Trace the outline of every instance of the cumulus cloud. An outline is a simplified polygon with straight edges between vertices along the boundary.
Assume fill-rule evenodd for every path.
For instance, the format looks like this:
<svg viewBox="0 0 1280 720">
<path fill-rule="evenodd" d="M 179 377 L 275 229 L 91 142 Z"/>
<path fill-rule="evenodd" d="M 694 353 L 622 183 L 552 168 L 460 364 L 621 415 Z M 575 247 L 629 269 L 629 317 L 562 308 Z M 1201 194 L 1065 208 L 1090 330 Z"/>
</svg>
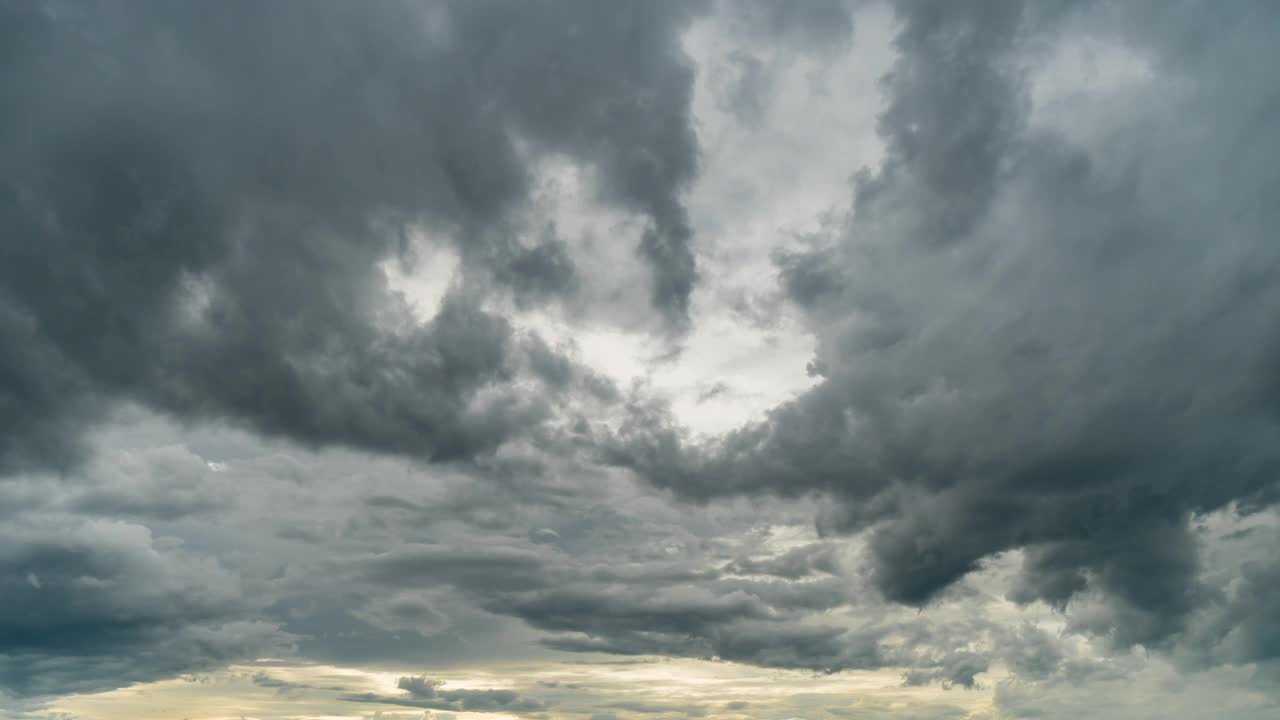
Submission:
<svg viewBox="0 0 1280 720">
<path fill-rule="evenodd" d="M 818 247 L 779 254 L 779 277 L 817 337 L 822 383 L 764 420 L 704 444 L 691 441 L 660 405 L 641 404 L 603 455 L 681 496 L 701 500 L 740 494 L 827 495 L 838 502 L 819 517 L 819 528 L 834 534 L 869 532 L 875 580 L 885 598 L 921 607 L 997 553 L 1023 547 L 1026 568 L 1012 598 L 1062 607 L 1087 588 L 1101 588 L 1114 604 L 1092 629 L 1122 644 L 1160 645 L 1179 635 L 1191 613 L 1207 601 L 1190 516 L 1230 506 L 1257 507 L 1275 498 L 1277 424 L 1273 399 L 1276 295 L 1264 278 L 1274 265 L 1275 214 L 1265 199 L 1276 181 L 1275 168 L 1243 158 L 1275 150 L 1278 137 L 1266 120 L 1276 88 L 1250 69 L 1274 62 L 1275 40 L 1257 29 L 1275 21 L 1270 8 L 1238 6 L 1208 25 L 1190 5 L 1165 15 L 1149 5 L 1099 3 L 1068 8 L 1015 2 L 941 3 L 899 3 L 898 59 L 884 80 L 883 162 L 858 176 L 847 219 Z M 1148 79 L 1120 117 L 1106 94 L 1083 91 L 1055 109 L 1072 120 L 1043 116 L 1034 103 L 1065 81 L 1051 59 L 1074 44 L 1098 37 L 1136 52 Z"/>
<path fill-rule="evenodd" d="M 673 328 L 683 327 L 696 274 L 691 232 L 680 195 L 698 167 L 689 109 L 692 75 L 676 37 L 696 6 L 564 1 L 533 8 L 523 3 L 385 3 L 372 8 L 322 1 L 306 10 L 233 2 L 212 11 L 204 2 L 7 4 L 4 12 L 3 173 L 0 327 L 5 349 L 0 371 L 4 467 L 70 467 L 79 457 L 80 427 L 112 400 L 126 397 L 187 419 L 229 418 L 257 430 L 315 445 L 340 444 L 438 459 L 464 458 L 492 449 L 547 414 L 546 401 L 509 385 L 526 351 L 509 320 L 481 307 L 487 288 L 549 297 L 571 292 L 575 270 L 560 238 L 530 226 L 531 162 L 562 153 L 594 169 L 599 199 L 650 219 L 638 253 L 652 266 L 654 306 Z M 416 323 L 387 283 L 381 264 L 398 257 L 411 266 L 419 234 L 455 245 L 468 280 L 449 294 L 433 320 Z"/>
<path fill-rule="evenodd" d="M 1158 689 L 1186 681 L 1186 707 L 1268 717 L 1280 681 L 1280 572 L 1273 556 L 1280 447 L 1277 251 L 1276 11 L 1262 4 L 977 1 L 643 3 L 587 0 L 274 4 L 52 0 L 0 5 L 0 689 L 23 714 L 63 698 L 276 656 L 304 677 L 330 665 L 377 670 L 379 681 L 305 681 L 263 663 L 233 670 L 240 690 L 325 712 L 688 717 L 1081 717 L 1105 697 L 1126 717 L 1160 713 Z M 818 688 L 788 696 L 614 694 L 610 674 L 555 677 L 545 667 L 587 667 L 599 652 L 623 657 L 651 685 L 660 660 L 724 672 L 704 693 L 756 668 Z M 735 356 L 740 323 L 795 357 L 785 371 Z M 714 415 L 726 434 L 690 430 L 682 407 Z M 854 98 L 844 82 L 881 73 L 880 94 Z M 882 695 L 853 698 L 831 689 L 850 676 Z"/>
</svg>

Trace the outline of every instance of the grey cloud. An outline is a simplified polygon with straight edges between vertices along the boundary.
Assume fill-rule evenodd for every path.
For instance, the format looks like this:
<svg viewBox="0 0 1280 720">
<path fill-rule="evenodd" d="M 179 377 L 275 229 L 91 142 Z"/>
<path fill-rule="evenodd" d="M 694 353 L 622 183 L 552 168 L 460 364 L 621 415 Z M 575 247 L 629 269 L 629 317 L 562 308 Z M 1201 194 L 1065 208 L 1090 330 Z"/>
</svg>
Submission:
<svg viewBox="0 0 1280 720">
<path fill-rule="evenodd" d="M 860 174 L 846 224 L 816 250 L 778 254 L 781 285 L 795 297 L 817 339 L 822 384 L 758 422 L 711 442 L 693 444 L 661 405 L 635 404 L 631 420 L 603 444 L 601 456 L 691 500 L 739 494 L 834 497 L 817 522 L 826 534 L 868 533 L 871 570 L 884 596 L 920 607 L 1000 551 L 1026 548 L 1025 572 L 1012 597 L 1064 606 L 1088 587 L 1105 592 L 1112 610 L 1081 619 L 1074 629 L 1110 636 L 1117 644 L 1168 648 L 1212 594 L 1199 584 L 1198 548 L 1187 527 L 1192 516 L 1236 503 L 1251 509 L 1274 503 L 1278 463 L 1275 387 L 1275 214 L 1268 199 L 1278 179 L 1273 166 L 1248 160 L 1280 150 L 1272 114 L 1276 79 L 1252 71 L 1276 62 L 1273 9 L 1244 4 L 1223 15 L 1193 2 L 1166 16 L 1151 6 L 900 2 L 897 62 L 884 81 L 888 105 L 879 125 L 886 153 L 880 168 Z M 1140 53 L 1151 75 L 1124 105 L 1091 95 L 1055 111 L 1077 124 L 1032 112 L 1036 75 L 1054 43 L 1069 44 L 1093 33 Z"/>
<path fill-rule="evenodd" d="M 1257 664 L 1259 677 L 1267 674 L 1265 668 L 1280 659 L 1280 639 L 1273 619 L 1280 608 L 1280 564 L 1271 552 L 1280 533 L 1274 525 L 1267 524 L 1232 533 L 1215 541 L 1206 541 L 1206 554 L 1201 577 L 1203 584 L 1216 589 L 1215 601 L 1195 614 L 1179 644 L 1175 657 L 1182 669 L 1201 671 L 1222 664 Z M 1274 512 L 1264 516 L 1274 519 Z"/>
<path fill-rule="evenodd" d="M 687 321 L 688 300 L 697 276 L 688 218 L 677 194 L 696 174 L 698 152 L 688 110 L 692 89 L 692 70 L 685 62 L 676 31 L 701 8 L 698 2 L 655 6 L 624 3 L 563 2 L 553 10 L 520 3 L 479 3 L 474 16 L 480 37 L 494 37 L 493 56 L 481 65 L 482 78 L 495 83 L 510 100 L 504 108 L 515 115 L 535 140 L 562 151 L 576 152 L 601 170 L 603 196 L 653 218 L 653 227 L 646 233 L 639 251 L 654 267 L 653 302 L 677 327 Z M 545 40 L 546 45 L 529 48 L 514 42 L 502 43 L 503 33 L 516 32 Z M 646 62 L 617 62 L 619 57 L 646 58 Z"/>
<path fill-rule="evenodd" d="M 406 676 L 400 678 L 397 682 L 397 687 L 407 692 L 412 696 L 416 698 L 429 698 L 436 697 L 438 688 L 443 684 L 441 681 L 428 679 L 424 676 Z"/>
<path fill-rule="evenodd" d="M 299 685 L 276 678 L 264 672 L 258 671 L 252 676 L 251 681 L 257 686 L 283 690 L 291 689 Z"/>
<path fill-rule="evenodd" d="M 508 641 L 521 630 L 516 623 L 471 610 L 450 596 L 430 595 L 430 608 L 438 614 L 397 612 L 391 605 L 401 603 L 398 594 L 388 596 L 386 589 L 317 582 L 308 587 L 295 584 L 265 611 L 266 616 L 275 619 L 285 631 L 296 637 L 297 656 L 312 661 L 348 666 L 425 663 L 434 665 L 490 659 L 496 647 L 508 658 L 533 655 Z"/>
<path fill-rule="evenodd" d="M 95 691 L 296 648 L 298 661 L 381 667 L 561 659 L 558 651 L 651 654 L 827 672 L 878 667 L 904 671 L 908 683 L 972 687 L 988 668 L 1005 667 L 1047 697 L 1070 696 L 1070 685 L 1120 685 L 1134 673 L 1111 659 L 1084 656 L 1135 643 L 1166 650 L 1196 672 L 1218 665 L 1275 662 L 1276 571 L 1263 548 L 1244 572 L 1187 521 L 1230 504 L 1254 514 L 1276 500 L 1274 19 L 1245 4 L 1212 13 L 1192 3 L 1151 15 L 1153 4 L 902 3 L 898 61 L 885 83 L 884 165 L 861 176 L 844 222 L 826 223 L 804 248 L 778 249 L 778 282 L 818 342 L 811 369 L 819 384 L 761 420 L 717 440 L 694 442 L 659 401 L 627 397 L 486 302 L 557 303 L 578 292 L 572 239 L 529 207 L 533 167 L 542 158 L 568 154 L 597 180 L 599 197 L 649 223 L 655 306 L 679 328 L 697 275 L 680 197 L 698 168 L 679 33 L 696 6 L 501 3 L 288 6 L 46 3 L 2 6 L 0 19 L 0 219 L 32 242 L 0 243 L 0 688 L 26 695 Z M 1037 73 L 1057 42 L 1118 42 L 1145 62 L 1146 85 L 1107 105 L 1088 94 L 1052 111 L 1035 107 Z M 546 713 L 555 692 L 535 698 L 507 690 L 455 690 L 421 676 L 402 679 L 400 693 L 347 694 L 348 702 L 454 712 Z M 415 264 L 415 242 L 452 243 L 462 269 L 434 320 L 420 324 L 378 265 Z M 179 418 L 190 447 L 118 453 L 83 425 L 127 399 Z M 815 2 L 796 15 L 754 3 L 740 15 L 773 43 L 834 44 L 843 5 Z M 798 698 L 779 717 L 963 717 L 967 711 Z M 764 551 L 816 509 L 820 539 L 784 552 Z M 244 448 L 210 430 L 231 425 L 300 442 Z M 1027 715 L 1049 711 L 1003 684 L 1002 708 Z M 605 465 L 622 465 L 691 504 L 636 486 Z M 1059 638 L 1008 618 L 1062 617 Z M 1019 554 L 990 596 L 986 571 Z M 577 402 L 597 410 L 590 423 L 560 413 Z M 344 451 L 329 444 L 409 456 L 409 462 Z M 608 432 L 617 404 L 628 403 L 621 431 Z M 768 496 L 758 502 L 722 502 L 729 495 Z"/>
<path fill-rule="evenodd" d="M 1002 658 L 1013 672 L 1023 678 L 1041 679 L 1051 676 L 1060 669 L 1067 660 L 1063 651 L 1051 636 L 1042 630 L 1033 626 L 1027 625 L 1015 630 L 1011 639 L 1003 645 Z"/>
<path fill-rule="evenodd" d="M 424 585 L 447 584 L 483 590 L 516 591 L 542 587 L 550 577 L 550 569 L 541 556 L 533 552 L 517 548 L 496 547 L 492 548 L 467 548 L 422 545 L 405 547 L 367 560 L 363 563 L 362 573 L 368 580 L 400 587 L 411 587 Z"/>
<path fill-rule="evenodd" d="M 760 58 L 742 51 L 736 51 L 730 57 L 727 66 L 719 101 L 724 110 L 734 114 L 746 124 L 757 123 L 765 111 L 768 94 L 772 88 L 773 79 Z"/>
<path fill-rule="evenodd" d="M 361 608 L 352 612 L 353 616 L 383 630 L 394 632 L 409 631 L 426 636 L 434 634 L 445 628 L 448 623 L 447 618 L 436 609 L 428 599 L 412 593 L 394 593 L 389 595 L 373 597 Z"/>
<path fill-rule="evenodd" d="M 778 269 L 780 283 L 789 298 L 802 306 L 808 307 L 816 305 L 823 298 L 838 294 L 841 282 L 839 270 L 834 262 L 835 258 L 829 253 L 814 249 L 803 252 L 779 251 L 775 253 L 774 262 Z"/>
<path fill-rule="evenodd" d="M 551 648 L 570 651 L 714 657 L 765 665 L 827 669 L 876 663 L 875 638 L 859 642 L 839 628 L 805 623 L 805 614 L 838 606 L 848 601 L 838 584 L 789 586 L 785 583 L 726 579 L 719 581 L 715 572 L 657 563 L 590 567 L 516 548 L 470 548 L 423 546 L 406 548 L 362 561 L 360 573 L 365 580 L 398 588 L 453 586 L 489 612 L 517 618 L 537 629 L 554 633 L 542 643 Z"/>
<path fill-rule="evenodd" d="M 780 3 L 757 0 L 722 1 L 715 4 L 714 21 L 724 25 L 728 32 L 744 41 L 742 46 L 730 52 L 724 63 L 710 70 L 710 81 L 719 109 L 732 115 L 744 126 L 757 127 L 774 104 L 781 81 L 779 70 L 798 58 L 813 57 L 829 60 L 848 49 L 854 28 L 854 11 L 860 3 L 855 0 L 807 0 L 791 3 Z"/>
<path fill-rule="evenodd" d="M 1280 631 L 1274 619 L 1280 611 L 1280 561 L 1247 563 L 1243 570 L 1243 581 L 1224 609 L 1226 622 L 1221 642 L 1232 661 L 1244 663 L 1256 663 L 1280 659 Z"/>
<path fill-rule="evenodd" d="M 322 686 L 306 683 L 301 683 L 284 680 L 274 676 L 264 671 L 256 671 L 248 678 L 253 685 L 274 690 L 280 694 L 300 693 L 309 690 L 344 691 L 342 687 Z"/>
<path fill-rule="evenodd" d="M 953 685 L 969 688 L 976 686 L 975 676 L 987 670 L 989 666 L 988 660 L 980 655 L 969 653 L 957 653 L 947 659 L 943 666 L 927 671 L 917 670 L 909 671 L 904 678 L 904 683 L 909 686 L 926 685 L 940 680 L 946 688 Z"/>
<path fill-rule="evenodd" d="M 518 615 L 538 627 L 552 630 L 585 632 L 589 634 L 643 633 L 655 636 L 705 637 L 715 625 L 740 619 L 767 620 L 772 614 L 770 608 L 758 599 L 740 591 L 718 595 L 696 587 L 666 587 L 649 598 L 639 598 L 625 588 L 591 588 L 549 589 L 528 597 L 512 597 L 499 602 L 496 606 L 503 611 Z"/>
<path fill-rule="evenodd" d="M 289 639 L 272 624 L 243 620 L 246 613 L 235 578 L 215 563 L 158 546 L 146 528 L 121 522 L 61 523 L 48 522 L 7 525 L 0 557 L 0 648 L 0 686 L 21 696 L 93 691 L 218 666 L 286 647 Z"/>
<path fill-rule="evenodd" d="M 533 544 L 522 524 L 505 529 L 507 544 L 494 544 L 493 532 L 463 523 L 442 527 L 441 518 L 452 514 L 447 499 L 417 501 L 403 516 L 399 509 L 387 518 L 389 524 L 360 530 L 371 538 L 450 537 L 451 543 L 408 544 L 386 553 L 352 557 L 349 544 L 364 544 L 358 537 L 331 540 L 326 551 L 338 556 L 306 574 L 321 579 L 313 591 L 290 596 L 289 604 L 272 610 L 274 617 L 299 619 L 283 623 L 286 630 L 300 636 L 299 647 L 305 657 L 340 664 L 372 662 L 422 662 L 422 655 L 445 657 L 431 662 L 458 662 L 455 652 L 486 642 L 477 628 L 520 639 L 542 652 L 534 658 L 557 657 L 549 651 L 712 658 L 755 665 L 821 671 L 888 667 L 914 670 L 931 681 L 962 682 L 966 666 L 1005 657 L 1016 640 L 993 637 L 991 627 L 968 622 L 949 627 L 938 618 L 920 618 L 885 607 L 863 588 L 861 578 L 802 569 L 822 564 L 830 544 L 818 543 L 774 555 L 711 552 L 703 543 L 740 543 L 721 521 L 704 527 L 705 538 L 689 538 L 690 550 L 650 554 L 650 537 L 662 547 L 685 541 L 686 527 L 649 526 L 660 514 L 637 499 L 615 503 L 617 509 L 599 519 L 605 526 L 575 541 L 579 530 L 568 529 L 554 544 Z M 774 572 L 798 576 L 798 582 L 757 570 L 740 574 L 725 565 L 728 558 L 757 562 Z M 331 600 L 338 586 L 352 597 L 323 608 L 306 604 L 322 592 Z M 433 617 L 421 618 L 425 606 L 450 620 L 442 631 Z M 439 502 L 442 515 L 416 514 Z M 688 510 L 675 505 L 667 509 L 684 517 Z M 541 516 L 533 515 L 528 526 L 539 527 Z M 475 611 L 475 618 L 459 613 L 460 607 Z M 394 611 L 403 599 L 406 613 Z"/>
<path fill-rule="evenodd" d="M 747 575 L 756 574 L 769 575 L 793 580 L 816 574 L 838 574 L 834 548 L 824 544 L 814 544 L 798 547 L 777 556 L 759 559 L 747 557 L 736 559 L 726 568 L 728 572 Z"/>
<path fill-rule="evenodd" d="M 309 457 L 300 470 L 312 479 L 301 486 L 288 477 L 266 479 L 224 518 L 232 537 L 210 538 L 246 577 L 245 593 L 280 599 L 260 614 L 296 637 L 298 658 L 342 666 L 441 666 L 494 660 L 538 662 L 561 657 L 557 651 L 712 658 L 763 666 L 828 671 L 846 668 L 909 668 L 941 681 L 945 670 L 960 662 L 951 649 L 968 648 L 983 658 L 1003 657 L 1006 651 L 987 642 L 983 626 L 940 627 L 938 618 L 897 616 L 868 592 L 864 578 L 808 568 L 825 567 L 833 543 L 812 543 L 787 552 L 763 554 L 759 545 L 775 538 L 755 523 L 786 516 L 749 510 L 708 522 L 697 510 L 658 501 L 651 491 L 621 482 L 605 508 L 592 508 L 591 476 L 572 479 L 583 487 L 567 505 L 543 506 L 521 499 L 522 515 L 514 522 L 482 527 L 458 516 L 459 497 L 474 516 L 510 510 L 511 498 L 501 486 L 463 477 L 445 487 L 435 475 L 448 470 L 330 452 Z M 301 517 L 326 530 L 317 548 L 273 545 L 273 525 L 289 525 Z M 529 528 L 537 528 L 554 518 L 560 539 L 540 546 L 527 537 Z M 243 477 L 256 462 L 232 461 L 218 476 Z M 202 536 L 207 532 L 199 516 L 179 519 Z M 264 508 L 272 522 L 245 513 Z M 738 573 L 733 564 L 755 563 L 750 572 Z M 803 511 L 795 509 L 789 522 L 803 522 Z M 272 457 L 269 466 L 293 466 Z M 223 450 L 229 457 L 251 454 Z"/>
<path fill-rule="evenodd" d="M 139 452 L 123 452 L 113 459 L 116 463 L 92 462 L 82 471 L 85 477 L 65 503 L 66 508 L 76 513 L 95 516 L 169 521 L 190 515 L 207 514 L 227 509 L 233 501 L 212 482 L 214 471 L 205 460 L 180 447 L 168 447 Z"/>
<path fill-rule="evenodd" d="M 1011 681 L 1001 683 L 995 687 L 993 717 L 1031 717 L 1059 720 L 1087 715 L 1105 719 L 1129 717 L 1174 718 L 1178 720 L 1210 716 L 1254 720 L 1273 716 L 1277 708 L 1275 696 L 1250 690 L 1247 674 L 1228 670 L 1208 671 L 1180 676 L 1173 673 L 1166 665 L 1152 664 L 1140 671 L 1113 678 L 1098 678 L 1086 683 L 1063 681 L 1039 682 Z"/>
<path fill-rule="evenodd" d="M 341 699 L 351 702 L 384 704 L 461 712 L 507 712 L 521 715 L 545 711 L 549 708 L 545 703 L 509 690 L 493 689 L 464 689 L 452 690 L 444 688 L 442 682 L 421 677 L 408 676 L 399 678 L 398 687 L 407 692 L 404 696 L 392 696 L 369 693 L 344 695 Z"/>
<path fill-rule="evenodd" d="M 995 193 L 998 169 L 1023 121 L 1024 98 L 1005 63 L 1018 38 L 1017 32 L 1024 10 L 1018 1 L 978 3 L 905 2 L 898 5 L 901 27 L 896 42 L 900 57 L 884 81 L 889 100 L 878 127 L 886 146 L 886 157 L 877 175 L 860 174 L 854 208 L 870 223 L 885 215 L 894 222 L 906 222 L 906 239 L 928 243 L 947 243 L 961 238 L 979 220 Z M 900 217 L 909 206 L 911 214 Z"/>
<path fill-rule="evenodd" d="M 1 487 L 0 513 L 15 519 L 46 512 L 144 522 L 171 522 L 185 517 L 204 516 L 229 511 L 235 504 L 233 495 L 215 479 L 216 473 L 204 460 L 181 446 L 172 445 L 137 449 L 101 448 L 87 464 L 63 476 L 38 473 L 8 478 Z"/>
<path fill-rule="evenodd" d="M 918 669 L 921 678 L 971 685 L 973 673 L 982 671 L 989 656 L 938 649 L 959 641 L 939 628 L 914 628 L 886 617 L 883 611 L 864 609 L 864 623 L 856 629 L 826 621 L 822 615 L 853 603 L 846 578 L 836 576 L 793 582 L 780 579 L 757 580 L 728 576 L 687 563 L 622 563 L 594 566 L 540 548 L 538 552 L 515 548 L 418 546 L 358 561 L 360 578 L 379 586 L 403 589 L 452 587 L 486 612 L 521 620 L 530 627 L 548 633 L 538 642 L 559 651 L 708 658 L 765 666 L 832 672 L 856 668 L 906 667 Z M 799 557 L 822 568 L 822 554 L 810 547 L 780 557 L 785 568 Z"/>
<path fill-rule="evenodd" d="M 677 35 L 696 8 L 680 4 L 565 2 L 551 3 L 310 3 L 306 9 L 244 2 L 117 2 L 8 4 L 0 129 L 0 223 L 8 240 L 0 247 L 0 406 L 5 466 L 68 468 L 83 455 L 79 430 L 115 398 L 129 398 L 188 419 L 225 418 L 313 445 L 339 444 L 445 460 L 482 454 L 547 415 L 546 403 L 507 387 L 522 351 L 508 322 L 477 307 L 486 277 L 527 299 L 572 292 L 575 273 L 562 241 L 522 226 L 529 195 L 530 161 L 550 153 L 564 153 L 596 169 L 601 199 L 649 217 L 652 227 L 639 251 L 654 266 L 654 305 L 675 327 L 683 324 L 696 272 L 681 192 L 697 170 L 697 143 L 687 114 L 692 78 Z M 392 333 L 384 318 L 408 313 L 386 286 L 379 263 L 412 254 L 413 234 L 420 226 L 457 245 L 468 279 L 431 322 Z"/>
<path fill-rule="evenodd" d="M 686 630 L 648 632 L 642 629 L 626 627 L 623 620 L 617 628 L 607 628 L 609 622 L 599 619 L 594 621 L 594 633 L 564 632 L 541 641 L 548 648 L 570 652 L 607 653 L 622 655 L 658 655 L 722 660 L 761 666 L 809 670 L 828 673 L 852 669 L 877 669 L 906 661 L 907 657 L 894 657 L 879 646 L 880 633 L 859 634 L 831 625 L 728 619 L 699 627 L 691 623 Z"/>
<path fill-rule="evenodd" d="M 785 41 L 803 50 L 828 50 L 848 43 L 854 28 L 853 11 L 858 4 L 857 0 L 803 0 L 794 3 L 782 4 L 761 0 L 742 0 L 735 2 L 722 2 L 721 12 L 725 14 L 729 22 L 740 27 L 757 38 L 772 42 Z"/>
<path fill-rule="evenodd" d="M 549 528 L 539 528 L 534 530 L 530 531 L 529 536 L 530 540 L 537 544 L 546 544 L 556 542 L 560 537 L 558 533 L 554 530 Z"/>
<path fill-rule="evenodd" d="M 836 545 L 823 541 L 768 555 L 761 548 L 776 537 L 756 524 L 788 517 L 784 507 L 763 517 L 751 508 L 712 520 L 694 509 L 662 502 L 649 490 L 622 483 L 603 496 L 591 475 L 565 479 L 570 485 L 542 486 L 555 472 L 512 488 L 461 474 L 448 484 L 439 475 L 455 471 L 342 452 L 310 453 L 244 437 L 245 449 L 219 444 L 220 469 L 205 478 L 241 491 L 240 501 L 217 516 L 226 532 L 212 532 L 208 518 L 188 513 L 162 525 L 219 556 L 242 580 L 232 593 L 247 600 L 227 607 L 228 614 L 276 623 L 293 636 L 298 659 L 343 666 L 420 664 L 441 667 L 464 662 L 544 660 L 560 651 L 714 658 L 764 666 L 828 671 L 850 668 L 910 668 L 938 679 L 958 660 L 946 648 L 967 647 L 987 631 L 966 626 L 957 631 L 939 627 L 936 619 L 896 618 L 868 592 L 863 578 L 846 575 L 831 555 Z M 157 467 L 201 461 L 161 436 Z M 315 527 L 314 547 L 276 541 L 276 527 Z M 526 535 L 551 519 L 561 538 L 539 546 Z M 496 525 L 474 523 L 470 518 L 507 513 L 518 496 L 521 516 Z M 91 467 L 104 466 L 103 474 L 122 473 L 108 462 L 136 452 L 99 453 Z M 974 651 L 985 658 L 1002 655 L 987 644 Z M 108 687 L 118 675 L 103 669 L 100 681 Z M 793 509 L 787 523 L 803 522 L 804 510 Z M 545 506 L 537 500 L 544 492 L 561 499 Z M 190 444 L 208 449 L 218 444 L 201 439 Z M 128 444 L 96 437 L 95 444 Z"/>
</svg>

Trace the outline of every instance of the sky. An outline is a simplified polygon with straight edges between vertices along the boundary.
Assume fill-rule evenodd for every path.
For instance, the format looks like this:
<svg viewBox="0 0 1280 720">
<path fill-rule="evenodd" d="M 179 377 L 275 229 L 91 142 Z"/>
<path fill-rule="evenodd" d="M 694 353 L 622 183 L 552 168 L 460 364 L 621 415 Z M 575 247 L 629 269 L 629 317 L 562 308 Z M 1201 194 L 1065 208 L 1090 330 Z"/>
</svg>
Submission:
<svg viewBox="0 0 1280 720">
<path fill-rule="evenodd" d="M 1061 0 L 378 0 L 0 0 L 0 720 L 1184 720 L 1280 718 L 1280 73 L 1280 5 L 1267 1 Z"/>
</svg>

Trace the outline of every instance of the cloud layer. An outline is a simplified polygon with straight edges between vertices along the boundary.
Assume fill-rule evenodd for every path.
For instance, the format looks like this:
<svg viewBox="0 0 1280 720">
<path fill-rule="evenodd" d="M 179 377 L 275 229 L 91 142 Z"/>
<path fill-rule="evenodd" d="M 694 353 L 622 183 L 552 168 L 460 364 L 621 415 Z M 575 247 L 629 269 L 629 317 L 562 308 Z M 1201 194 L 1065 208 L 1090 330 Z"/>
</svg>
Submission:
<svg viewBox="0 0 1280 720">
<path fill-rule="evenodd" d="M 1174 711 L 1151 698 L 1180 682 L 1178 705 L 1264 718 L 1280 698 L 1280 573 L 1274 555 L 1280 448 L 1277 114 L 1277 10 L 1265 3 L 1023 2 L 633 2 L 589 0 L 268 4 L 54 0 L 0 5 L 0 703 L 41 718 L 141 682 L 161 693 L 235 692 L 321 715 L 415 712 L 587 718 L 987 718 Z M 762 667 L 795 688 L 745 695 L 735 682 L 764 684 Z M 677 676 L 693 668 L 709 677 L 697 693 Z"/>
</svg>

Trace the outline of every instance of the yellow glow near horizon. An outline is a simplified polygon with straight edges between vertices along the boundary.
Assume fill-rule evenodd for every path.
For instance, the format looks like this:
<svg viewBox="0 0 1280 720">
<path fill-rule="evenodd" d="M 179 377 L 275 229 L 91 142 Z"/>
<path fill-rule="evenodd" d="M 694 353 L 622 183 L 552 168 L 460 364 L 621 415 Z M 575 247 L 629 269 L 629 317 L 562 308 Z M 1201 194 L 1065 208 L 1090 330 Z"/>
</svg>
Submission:
<svg viewBox="0 0 1280 720">
<path fill-rule="evenodd" d="M 543 717 L 588 718 L 596 712 L 610 712 L 620 719 L 636 716 L 664 718 L 683 714 L 677 707 L 713 708 L 706 715 L 744 718 L 831 717 L 824 707 L 867 707 L 909 714 L 922 706 L 943 705 L 965 709 L 974 718 L 991 707 L 990 691 L 903 686 L 901 673 L 895 670 L 855 671 L 829 675 L 761 668 L 714 661 L 638 658 L 634 659 L 494 666 L 426 672 L 449 690 L 506 689 L 552 705 Z M 401 676 L 424 674 L 416 671 L 369 670 L 325 665 L 289 665 L 275 662 L 234 666 L 212 673 L 149 683 L 97 694 L 73 696 L 60 700 L 51 710 L 94 720 L 363 720 L 367 718 L 427 718 L 453 715 L 457 720 L 504 720 L 519 717 L 508 713 L 435 711 L 371 702 L 344 700 L 341 696 L 368 693 L 390 697 L 409 697 L 396 686 Z M 642 713 L 628 709 L 648 705 Z M 669 705 L 672 711 L 653 711 Z M 746 703 L 745 709 L 730 703 Z"/>
</svg>

